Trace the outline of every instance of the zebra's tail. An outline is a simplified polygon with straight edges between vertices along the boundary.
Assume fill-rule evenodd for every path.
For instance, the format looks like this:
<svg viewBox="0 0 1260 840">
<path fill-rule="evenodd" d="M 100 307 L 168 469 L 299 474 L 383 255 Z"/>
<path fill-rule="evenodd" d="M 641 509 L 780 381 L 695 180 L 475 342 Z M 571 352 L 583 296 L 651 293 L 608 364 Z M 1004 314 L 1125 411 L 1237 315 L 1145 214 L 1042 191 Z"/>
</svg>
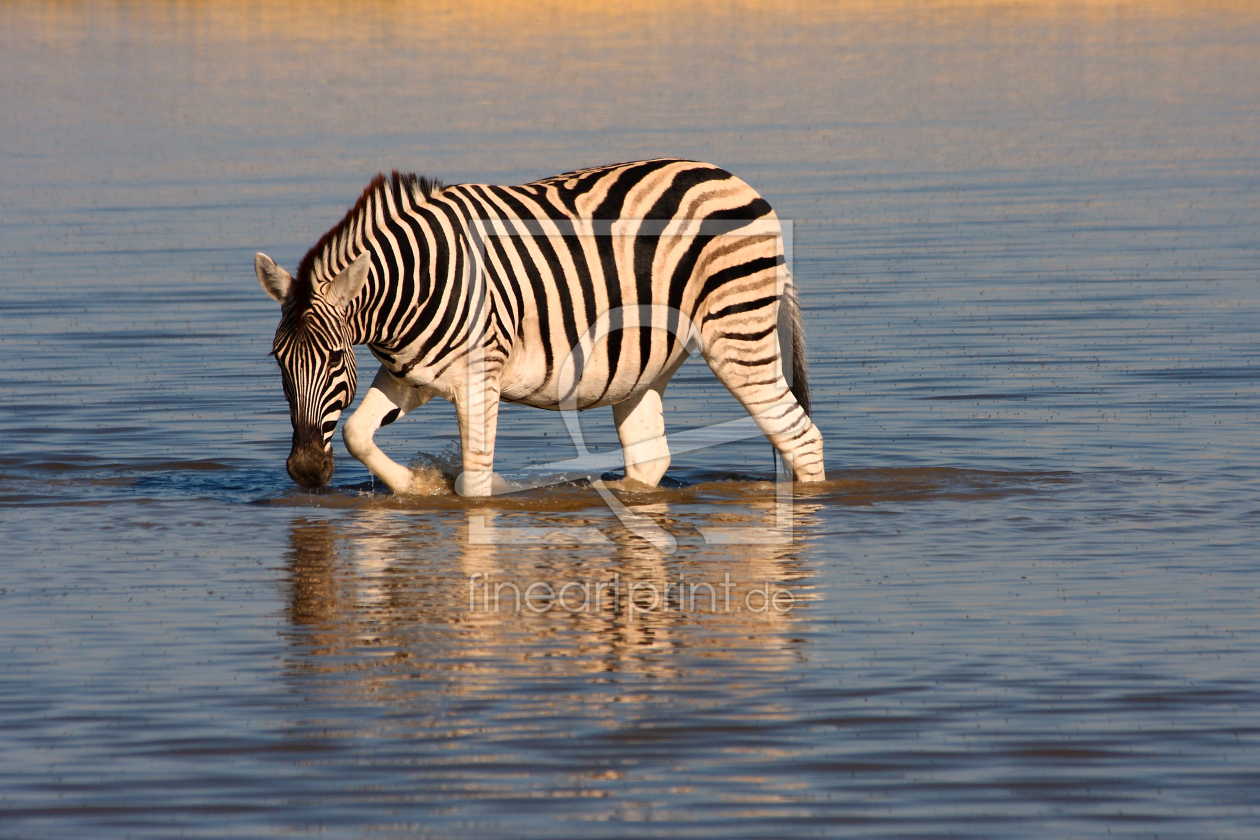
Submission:
<svg viewBox="0 0 1260 840">
<path fill-rule="evenodd" d="M 790 355 L 792 376 L 790 382 L 790 390 L 807 416 L 812 416 L 808 369 L 808 361 L 805 342 L 804 324 L 799 305 L 795 286 L 789 274 L 784 290 L 783 301 L 785 305 L 787 323 L 790 334 L 790 347 L 782 347 L 782 334 L 780 330 L 781 348 L 785 355 Z"/>
</svg>

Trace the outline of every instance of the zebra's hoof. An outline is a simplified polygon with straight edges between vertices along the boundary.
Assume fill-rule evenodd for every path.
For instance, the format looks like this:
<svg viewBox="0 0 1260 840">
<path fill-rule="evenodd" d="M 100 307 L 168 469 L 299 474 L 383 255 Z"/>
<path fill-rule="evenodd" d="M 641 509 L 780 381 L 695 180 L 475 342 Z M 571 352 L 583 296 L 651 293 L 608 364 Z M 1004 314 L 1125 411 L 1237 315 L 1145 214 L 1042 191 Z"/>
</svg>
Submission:
<svg viewBox="0 0 1260 840">
<path fill-rule="evenodd" d="M 473 472 L 475 473 L 461 472 L 455 481 L 455 490 L 459 495 L 469 497 L 481 497 L 511 493 L 516 489 L 497 473 Z"/>
</svg>

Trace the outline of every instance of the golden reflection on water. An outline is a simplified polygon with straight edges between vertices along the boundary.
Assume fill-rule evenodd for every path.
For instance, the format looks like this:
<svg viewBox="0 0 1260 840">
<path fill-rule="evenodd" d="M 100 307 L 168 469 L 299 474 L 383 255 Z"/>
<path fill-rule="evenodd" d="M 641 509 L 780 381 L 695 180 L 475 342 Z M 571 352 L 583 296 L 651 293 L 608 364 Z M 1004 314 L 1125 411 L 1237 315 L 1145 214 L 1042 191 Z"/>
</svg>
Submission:
<svg viewBox="0 0 1260 840">
<path fill-rule="evenodd" d="M 1078 109 L 1097 100 L 1128 115 L 1132 129 L 1156 131 L 1164 108 L 1211 101 L 1221 87 L 1224 55 L 1232 90 L 1257 85 L 1235 45 L 1184 38 L 1181 31 L 1214 16 L 1236 27 L 1254 26 L 1260 4 L 1244 2 L 971 2 L 737 3 L 634 0 L 605 7 L 571 2 L 219 3 L 208 2 L 0 3 L 0 74 L 14 78 L 0 116 L 0 142 L 34 154 L 23 163 L 46 176 L 95 185 L 103 168 L 120 184 L 144 183 L 154 204 L 181 201 L 187 180 L 235 187 L 230 202 L 246 206 L 275 199 L 275 177 L 324 185 L 329 206 L 344 208 L 373 173 L 395 167 L 455 180 L 512 182 L 610 161 L 667 155 L 701 158 L 742 171 L 756 185 L 771 184 L 783 218 L 816 213 L 817 205 L 781 201 L 800 187 L 764 173 L 772 165 L 841 185 L 854 174 L 908 171 L 1003 171 L 1028 165 L 1076 167 L 1084 160 L 1193 159 L 1233 135 L 1205 119 L 1181 147 L 1101 144 Z M 309 246 L 338 215 L 323 207 L 290 220 L 273 207 L 229 243 L 244 252 L 290 236 L 294 252 Z M 884 227 L 892 212 L 876 193 L 825 211 Z M 1025 136 L 1011 128 L 1044 120 L 1058 132 Z M 102 206 L 119 206 L 132 196 L 95 198 Z M 201 229 L 178 242 L 203 244 Z"/>
<path fill-rule="evenodd" d="M 288 629 L 296 674 L 335 676 L 335 690 L 403 702 L 399 694 L 493 691 L 527 673 L 595 680 L 617 675 L 658 678 L 731 667 L 777 670 L 799 666 L 806 654 L 814 571 L 807 560 L 818 515 L 829 507 L 934 499 L 988 499 L 1072 480 L 1067 475 L 907 468 L 840 472 L 820 488 L 803 488 L 787 506 L 777 501 L 772 482 L 717 481 L 674 490 L 619 494 L 626 505 L 676 538 L 679 550 L 668 555 L 623 527 L 591 488 L 567 487 L 486 500 L 465 500 L 456 496 L 411 498 L 366 494 L 333 494 L 328 517 L 302 516 L 292 522 L 288 553 Z"/>
<path fill-rule="evenodd" d="M 908 16 L 975 15 L 1001 16 L 1019 19 L 1055 19 L 1069 16 L 1096 20 L 1137 13 L 1152 17 L 1188 18 L 1210 12 L 1255 16 L 1258 6 L 1246 0 L 1219 0 L 1188 2 L 1173 0 L 1038 0 L 1016 3 L 1006 0 L 847 0 L 841 3 L 794 0 L 624 0 L 615 4 L 593 4 L 571 0 L 469 0 L 465 2 L 406 0 L 369 4 L 336 2 L 332 0 L 253 2 L 249 0 L 153 0 L 104 5 L 111 15 L 123 18 L 130 14 L 207 26 L 243 38 L 268 38 L 299 35 L 324 42 L 341 43 L 369 34 L 378 35 L 380 23 L 394 24 L 393 34 L 405 38 L 409 30 L 444 27 L 454 22 L 476 21 L 481 28 L 502 30 L 522 42 L 541 33 L 568 33 L 590 20 L 639 22 L 667 15 L 702 17 L 719 24 L 732 16 L 752 12 L 768 16 L 819 19 L 875 17 L 903 19 Z M 51 26 L 79 20 L 95 4 L 81 0 L 30 0 L 5 4 L 35 12 Z"/>
<path fill-rule="evenodd" d="M 294 666 L 303 673 L 341 674 L 337 690 L 378 694 L 414 691 L 416 677 L 441 680 L 443 693 L 495 688 L 525 664 L 542 674 L 590 676 L 621 674 L 666 678 L 702 662 L 705 669 L 735 658 L 743 666 L 782 668 L 799 661 L 797 625 L 808 620 L 811 572 L 800 561 L 800 540 L 750 545 L 707 546 L 697 539 L 673 558 L 621 529 L 607 512 L 521 513 L 481 507 L 424 516 L 371 507 L 340 519 L 295 519 L 291 529 L 288 568 L 290 636 L 294 644 Z M 634 507 L 675 533 L 686 528 L 685 517 L 661 503 Z M 774 529 L 777 520 L 772 504 L 742 509 L 741 526 Z M 804 521 L 817 506 L 798 505 L 794 516 Z M 590 541 L 572 536 L 603 532 L 603 540 Z M 564 605 L 550 597 L 566 587 Z M 768 606 L 763 591 L 778 599 Z M 555 533 L 552 543 L 537 536 Z"/>
</svg>

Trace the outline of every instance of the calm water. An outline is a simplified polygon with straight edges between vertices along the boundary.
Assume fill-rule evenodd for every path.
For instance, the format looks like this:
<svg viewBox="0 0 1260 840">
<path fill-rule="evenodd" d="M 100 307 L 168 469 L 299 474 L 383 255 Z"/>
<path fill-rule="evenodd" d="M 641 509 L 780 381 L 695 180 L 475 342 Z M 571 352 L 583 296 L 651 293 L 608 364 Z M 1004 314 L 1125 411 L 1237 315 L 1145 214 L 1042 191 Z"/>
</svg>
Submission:
<svg viewBox="0 0 1260 840">
<path fill-rule="evenodd" d="M 9 837 L 1104 837 L 1256 837 L 1260 832 L 1260 286 L 1260 15 L 1247 3 L 759 4 L 633 2 L 610 14 L 567 4 L 473 2 L 444 6 L 7 3 L 0 7 L 0 523 L 0 836 Z M 577 167 L 661 154 L 717 161 L 758 187 L 792 226 L 792 258 L 807 313 L 817 411 L 832 480 L 776 508 L 769 446 L 756 438 L 675 457 L 669 489 L 620 499 L 668 538 L 664 551 L 626 529 L 592 487 L 541 489 L 477 506 L 450 496 L 392 498 L 337 443 L 334 487 L 316 495 L 294 489 L 283 472 L 290 427 L 269 345 L 278 313 L 253 278 L 252 253 L 262 249 L 290 268 L 379 170 L 397 167 L 447 179 L 516 183 Z M 507 472 L 574 454 L 557 415 L 511 407 L 500 423 L 499 467 Z M 742 410 L 695 361 L 666 394 L 672 431 L 737 419 Z M 453 409 L 434 403 L 377 436 L 395 458 L 440 464 L 456 436 Z M 508 590 L 606 585 L 600 605 L 513 610 Z M 609 411 L 584 416 L 584 432 L 604 452 L 615 443 Z M 649 589 L 681 581 L 700 597 L 653 603 Z"/>
</svg>

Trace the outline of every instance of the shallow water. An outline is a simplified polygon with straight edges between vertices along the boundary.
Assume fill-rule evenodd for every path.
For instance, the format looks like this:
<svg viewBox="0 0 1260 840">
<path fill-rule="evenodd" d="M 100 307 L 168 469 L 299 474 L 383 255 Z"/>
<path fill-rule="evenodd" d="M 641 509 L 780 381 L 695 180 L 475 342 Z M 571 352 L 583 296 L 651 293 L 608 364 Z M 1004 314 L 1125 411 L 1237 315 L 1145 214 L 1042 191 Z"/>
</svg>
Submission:
<svg viewBox="0 0 1260 840">
<path fill-rule="evenodd" d="M 953 837 L 1255 837 L 1260 801 L 1260 492 L 1257 235 L 1260 230 L 1260 16 L 1245 3 L 717 5 L 637 2 L 605 15 L 567 4 L 318 6 L 142 3 L 0 5 L 0 394 L 0 559 L 0 836 Z M 252 253 L 263 249 L 290 269 L 378 170 L 397 167 L 457 181 L 519 182 L 576 167 L 657 154 L 714 160 L 757 186 L 791 225 L 792 262 L 807 313 L 816 420 L 826 436 L 829 482 L 777 498 L 769 446 L 756 438 L 678 455 L 661 491 L 611 490 L 636 517 L 628 530 L 596 486 L 580 483 L 483 500 L 389 496 L 337 443 L 334 486 L 318 494 L 295 489 L 283 472 L 290 430 L 269 344 L 278 313 L 253 279 Z M 557 415 L 509 406 L 500 423 L 498 467 L 511 476 L 576 454 Z M 679 432 L 739 418 L 740 408 L 694 360 L 667 393 L 667 424 Z M 434 403 L 377 436 L 389 453 L 439 467 L 457 436 L 451 407 Z M 584 414 L 582 432 L 599 454 L 616 455 L 610 412 Z"/>
</svg>

